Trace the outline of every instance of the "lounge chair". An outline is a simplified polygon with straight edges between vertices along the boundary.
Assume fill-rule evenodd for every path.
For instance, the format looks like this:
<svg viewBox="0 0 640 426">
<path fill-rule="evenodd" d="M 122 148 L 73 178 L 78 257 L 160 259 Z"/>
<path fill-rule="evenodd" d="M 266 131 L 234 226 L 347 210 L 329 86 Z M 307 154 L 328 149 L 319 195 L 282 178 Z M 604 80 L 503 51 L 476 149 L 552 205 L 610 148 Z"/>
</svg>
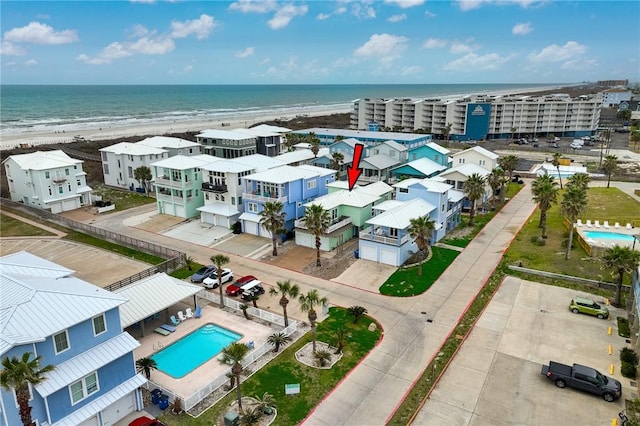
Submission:
<svg viewBox="0 0 640 426">
<path fill-rule="evenodd" d="M 580 220 L 582 219 L 577 219 L 577 223 L 575 224 L 579 227 L 582 227 L 583 225 L 582 221 Z"/>
<path fill-rule="evenodd" d="M 632 227 L 631 223 L 627 223 L 626 225 L 626 229 L 631 230 L 632 228 Z"/>
<path fill-rule="evenodd" d="M 595 220 L 594 223 L 594 227 L 596 228 L 600 228 L 601 226 L 599 220 Z"/>
<path fill-rule="evenodd" d="M 197 306 L 195 310 L 195 318 L 201 318 L 202 312 L 202 310 L 200 306 Z"/>
<path fill-rule="evenodd" d="M 176 316 L 172 315 L 171 314 L 170 321 L 173 326 L 177 326 L 181 323 L 174 317 Z"/>
<path fill-rule="evenodd" d="M 186 319 L 187 319 L 182 311 L 178 311 L 178 313 L 177 313 L 179 321 L 182 322 L 186 321 Z"/>
<path fill-rule="evenodd" d="M 186 318 L 188 319 L 193 318 L 193 313 L 191 308 L 186 308 L 185 313 Z"/>
<path fill-rule="evenodd" d="M 591 220 L 586 220 L 586 226 L 590 228 L 593 227 L 592 222 L 591 224 Z"/>
<path fill-rule="evenodd" d="M 616 222 L 614 226 L 614 228 L 619 229 L 620 227 L 620 226 L 619 222 Z"/>
<path fill-rule="evenodd" d="M 604 228 L 609 229 L 610 227 L 608 221 L 604 221 L 603 226 Z"/>
<path fill-rule="evenodd" d="M 175 332 L 176 328 L 176 327 L 166 324 L 164 324 L 159 327 L 169 332 Z"/>
<path fill-rule="evenodd" d="M 164 336 L 166 336 L 170 334 L 170 332 L 160 327 L 157 328 L 153 331 Z"/>
</svg>

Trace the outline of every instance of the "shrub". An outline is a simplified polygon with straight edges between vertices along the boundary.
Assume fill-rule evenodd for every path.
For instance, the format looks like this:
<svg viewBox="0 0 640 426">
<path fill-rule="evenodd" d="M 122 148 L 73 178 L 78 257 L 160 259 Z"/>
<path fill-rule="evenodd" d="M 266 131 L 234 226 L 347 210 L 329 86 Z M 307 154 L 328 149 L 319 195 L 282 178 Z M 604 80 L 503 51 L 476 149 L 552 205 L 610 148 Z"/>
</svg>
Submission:
<svg viewBox="0 0 640 426">
<path fill-rule="evenodd" d="M 629 323 L 627 319 L 623 317 L 617 317 L 618 329 L 618 334 L 622 337 L 626 337 L 624 338 L 630 337 L 630 328 Z"/>
<path fill-rule="evenodd" d="M 621 371 L 621 375 L 624 377 L 634 379 L 636 378 L 637 370 L 637 366 L 633 364 L 626 362 L 622 362 Z"/>
<path fill-rule="evenodd" d="M 531 235 L 530 241 L 533 243 L 537 243 L 537 242 L 539 238 L 537 235 L 533 235 L 532 237 Z"/>
<path fill-rule="evenodd" d="M 638 355 L 633 349 L 626 347 L 621 349 L 620 354 L 620 358 L 622 362 L 626 362 L 632 364 L 633 366 L 637 366 L 639 361 Z"/>
</svg>

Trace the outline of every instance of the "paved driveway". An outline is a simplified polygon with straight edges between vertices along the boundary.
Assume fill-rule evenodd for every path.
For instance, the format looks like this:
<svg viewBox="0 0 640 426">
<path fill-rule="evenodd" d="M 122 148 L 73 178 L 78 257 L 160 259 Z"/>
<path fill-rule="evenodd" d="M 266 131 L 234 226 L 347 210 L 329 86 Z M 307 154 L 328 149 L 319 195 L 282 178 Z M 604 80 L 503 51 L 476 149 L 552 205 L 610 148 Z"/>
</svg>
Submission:
<svg viewBox="0 0 640 426">
<path fill-rule="evenodd" d="M 530 282 L 508 276 L 505 280 L 450 366 L 415 419 L 414 424 L 424 426 L 449 424 L 462 425 L 528 425 L 532 426 L 563 425 L 608 425 L 624 408 L 624 397 L 633 398 L 635 393 L 628 380 L 619 375 L 619 350 L 626 345 L 624 339 L 618 336 L 615 317 L 625 314 L 623 310 L 610 307 L 612 321 L 606 321 L 584 315 L 574 315 L 567 309 L 571 297 L 582 292 Z M 578 363 L 588 365 L 608 376 L 610 363 L 616 365 L 613 377 L 621 381 L 623 387 L 623 399 L 610 404 L 598 397 L 571 389 L 560 389 L 540 374 L 541 365 L 551 360 L 569 364 Z M 614 327 L 612 335 L 606 334 L 609 326 Z M 613 346 L 612 356 L 608 354 L 608 344 Z"/>
</svg>

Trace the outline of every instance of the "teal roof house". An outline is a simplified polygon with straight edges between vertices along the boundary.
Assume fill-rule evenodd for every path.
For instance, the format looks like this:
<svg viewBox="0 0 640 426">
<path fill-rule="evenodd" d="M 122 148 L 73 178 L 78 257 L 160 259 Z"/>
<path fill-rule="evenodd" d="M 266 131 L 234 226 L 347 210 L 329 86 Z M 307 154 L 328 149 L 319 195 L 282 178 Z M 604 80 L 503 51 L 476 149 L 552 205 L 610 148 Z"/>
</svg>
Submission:
<svg viewBox="0 0 640 426">
<path fill-rule="evenodd" d="M 451 167 L 452 160 L 450 156 L 451 152 L 447 149 L 434 142 L 429 142 L 423 145 L 415 147 L 409 149 L 408 157 L 408 161 L 414 161 L 423 158 L 429 159 L 440 165 L 447 167 Z"/>
</svg>

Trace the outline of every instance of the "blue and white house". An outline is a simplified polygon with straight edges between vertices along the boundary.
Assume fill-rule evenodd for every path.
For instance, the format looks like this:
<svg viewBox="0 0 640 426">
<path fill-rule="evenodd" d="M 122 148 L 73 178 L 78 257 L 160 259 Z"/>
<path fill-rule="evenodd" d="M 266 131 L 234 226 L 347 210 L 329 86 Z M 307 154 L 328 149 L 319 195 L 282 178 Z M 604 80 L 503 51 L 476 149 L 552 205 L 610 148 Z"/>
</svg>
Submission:
<svg viewBox="0 0 640 426">
<path fill-rule="evenodd" d="M 464 191 L 465 183 L 471 175 L 478 174 L 486 179 L 490 172 L 490 171 L 477 164 L 471 163 L 465 163 L 451 168 L 439 174 L 436 179 L 451 185 L 457 190 Z M 488 183 L 486 183 L 484 196 L 476 202 L 476 207 L 487 202 L 491 193 L 491 188 Z M 470 208 L 471 202 L 465 198 L 463 208 Z"/>
<path fill-rule="evenodd" d="M 41 357 L 41 366 L 52 364 L 56 369 L 46 374 L 46 380 L 31 389 L 32 416 L 37 426 L 111 426 L 133 411 L 142 409 L 142 397 L 139 389 L 147 380 L 136 372 L 133 350 L 140 345 L 134 338 L 122 330 L 119 309 L 128 299 L 93 285 L 73 276 L 73 271 L 26 252 L 0 257 L 0 357 L 19 357 L 28 352 Z M 0 426 L 12 426 L 21 424 L 14 392 L 0 389 Z"/>
<path fill-rule="evenodd" d="M 409 149 L 408 158 L 409 161 L 414 161 L 423 158 L 427 158 L 438 164 L 448 168 L 451 167 L 451 162 L 450 151 L 434 142 L 429 142 L 425 144 L 415 147 Z"/>
<path fill-rule="evenodd" d="M 305 209 L 304 204 L 328 193 L 328 185 L 335 180 L 335 171 L 309 165 L 293 166 L 285 165 L 242 177 L 244 192 L 242 196 L 245 211 L 238 217 L 242 224 L 243 232 L 271 238 L 271 234 L 260 225 L 261 217 L 260 213 L 264 208 L 264 204 L 268 202 L 282 202 L 286 220 L 285 227 L 287 231 L 293 230 L 295 220 L 303 216 Z"/>
</svg>

